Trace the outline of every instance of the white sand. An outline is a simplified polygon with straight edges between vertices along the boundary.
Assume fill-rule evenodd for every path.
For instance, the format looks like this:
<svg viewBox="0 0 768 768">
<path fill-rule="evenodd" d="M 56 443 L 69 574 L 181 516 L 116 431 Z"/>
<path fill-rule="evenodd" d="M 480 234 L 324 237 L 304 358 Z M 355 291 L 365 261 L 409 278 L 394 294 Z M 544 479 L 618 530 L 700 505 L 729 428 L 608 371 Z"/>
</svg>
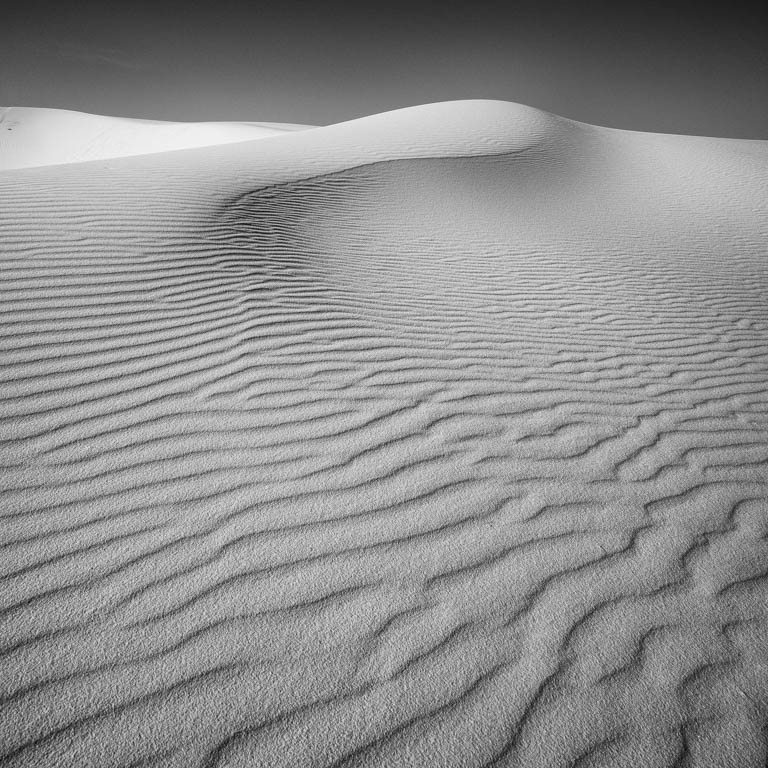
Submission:
<svg viewBox="0 0 768 768">
<path fill-rule="evenodd" d="M 80 162 L 153 153 L 247 141 L 313 127 L 292 124 L 216 122 L 190 123 L 178 123 L 99 116 L 72 111 L 41 108 L 0 108 L 0 170 Z"/>
<path fill-rule="evenodd" d="M 579 124 L 514 104 L 476 101 L 429 105 L 335 125 L 267 136 L 256 126 L 185 131 L 118 120 L 44 110 L 23 110 L 10 140 L 0 122 L 1 167 L 38 166 L 0 172 L 2 579 L 0 746 L 3 766 L 286 766 L 630 766 L 765 766 L 768 704 L 768 143 L 625 132 Z"/>
</svg>

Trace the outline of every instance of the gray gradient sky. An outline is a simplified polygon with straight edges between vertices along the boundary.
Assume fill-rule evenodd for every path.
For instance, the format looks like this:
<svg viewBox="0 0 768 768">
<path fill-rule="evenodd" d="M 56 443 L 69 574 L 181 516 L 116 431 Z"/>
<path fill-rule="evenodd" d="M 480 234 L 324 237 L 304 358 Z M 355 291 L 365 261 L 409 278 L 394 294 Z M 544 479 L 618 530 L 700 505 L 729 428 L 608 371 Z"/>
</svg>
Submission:
<svg viewBox="0 0 768 768">
<path fill-rule="evenodd" d="M 67 108 L 96 113 L 171 120 L 254 120 L 325 124 L 414 104 L 464 98 L 496 98 L 524 103 L 582 121 L 638 130 L 768 139 L 768 23 L 734 4 L 715 10 L 700 6 L 634 4 L 521 2 L 489 3 L 359 2 L 247 2 L 123 4 L 28 1 L 5 13 L 0 26 L 0 105 Z"/>
</svg>

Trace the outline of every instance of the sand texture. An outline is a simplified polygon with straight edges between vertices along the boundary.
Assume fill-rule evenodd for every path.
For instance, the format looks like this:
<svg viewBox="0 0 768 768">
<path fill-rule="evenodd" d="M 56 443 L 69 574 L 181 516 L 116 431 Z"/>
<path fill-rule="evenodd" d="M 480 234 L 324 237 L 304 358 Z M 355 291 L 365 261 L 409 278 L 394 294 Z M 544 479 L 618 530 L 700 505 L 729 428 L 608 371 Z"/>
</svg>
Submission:
<svg viewBox="0 0 768 768">
<path fill-rule="evenodd" d="M 113 120 L 85 116 L 113 155 L 78 163 L 88 138 L 36 153 L 36 138 L 0 129 L 0 177 L 0 445 L 1 479 L 0 764 L 17 768 L 472 767 L 764 768 L 768 750 L 768 142 L 632 133 L 576 123 L 515 104 L 475 101 L 420 106 L 327 127 L 245 136 L 204 147 L 127 145 Z M 71 119 L 49 110 L 42 123 Z"/>
</svg>

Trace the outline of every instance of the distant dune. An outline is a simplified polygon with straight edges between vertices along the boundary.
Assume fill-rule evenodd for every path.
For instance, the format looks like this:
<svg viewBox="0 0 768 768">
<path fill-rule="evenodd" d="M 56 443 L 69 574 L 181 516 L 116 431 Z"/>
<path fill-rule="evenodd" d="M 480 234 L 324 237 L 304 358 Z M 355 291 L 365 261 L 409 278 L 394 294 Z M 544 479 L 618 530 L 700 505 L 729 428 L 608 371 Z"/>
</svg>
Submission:
<svg viewBox="0 0 768 768">
<path fill-rule="evenodd" d="M 0 109 L 0 170 L 80 162 L 247 141 L 311 127 L 291 124 L 218 122 L 200 123 L 177 123 L 99 116 L 65 110 L 13 107 Z"/>
<path fill-rule="evenodd" d="M 0 122 L 0 446 L 1 478 L 0 764 L 72 768 L 296 766 L 761 767 L 768 753 L 768 142 L 648 134 L 594 127 L 503 101 L 464 101 L 420 106 L 324 127 L 245 123 L 167 124 L 26 108 L 4 110 Z"/>
</svg>

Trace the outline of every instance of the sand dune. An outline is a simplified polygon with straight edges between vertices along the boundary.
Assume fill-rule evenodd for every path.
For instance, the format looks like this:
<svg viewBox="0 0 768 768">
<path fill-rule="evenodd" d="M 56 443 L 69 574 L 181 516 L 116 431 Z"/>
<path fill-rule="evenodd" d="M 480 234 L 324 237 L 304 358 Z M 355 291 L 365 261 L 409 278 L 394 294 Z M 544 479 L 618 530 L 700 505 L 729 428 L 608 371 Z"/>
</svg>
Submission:
<svg viewBox="0 0 768 768">
<path fill-rule="evenodd" d="M 59 153 L 37 138 L 70 117 L 46 110 L 33 132 L 0 144 L 2 167 L 50 164 L 0 172 L 1 311 L 2 611 L 0 650 L 0 750 L 3 766 L 634 766 L 765 766 L 768 692 L 768 142 L 645 134 L 593 127 L 510 103 L 476 101 L 429 105 L 251 141 L 118 158 L 84 153 L 88 138 Z"/>
<path fill-rule="evenodd" d="M 312 127 L 292 124 L 216 122 L 190 123 L 178 123 L 110 117 L 56 109 L 13 107 L 0 109 L 0 170 L 90 161 L 253 140 Z"/>
</svg>

